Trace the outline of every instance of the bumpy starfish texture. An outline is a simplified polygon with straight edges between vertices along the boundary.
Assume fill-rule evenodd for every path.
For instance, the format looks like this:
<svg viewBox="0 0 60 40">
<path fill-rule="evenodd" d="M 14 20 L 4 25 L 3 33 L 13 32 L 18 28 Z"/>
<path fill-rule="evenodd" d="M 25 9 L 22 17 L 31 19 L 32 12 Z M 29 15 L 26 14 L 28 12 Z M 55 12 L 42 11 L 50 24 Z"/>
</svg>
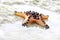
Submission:
<svg viewBox="0 0 60 40">
<path fill-rule="evenodd" d="M 44 15 L 40 13 L 40 14 L 34 11 L 32 11 L 20 12 L 15 11 L 15 15 L 22 17 L 25 19 L 23 25 L 22 23 L 23 26 L 33 24 L 31 23 L 36 23 L 45 28 L 48 29 L 50 27 L 45 23 L 45 19 L 46 21 L 48 19 L 48 15 Z"/>
</svg>

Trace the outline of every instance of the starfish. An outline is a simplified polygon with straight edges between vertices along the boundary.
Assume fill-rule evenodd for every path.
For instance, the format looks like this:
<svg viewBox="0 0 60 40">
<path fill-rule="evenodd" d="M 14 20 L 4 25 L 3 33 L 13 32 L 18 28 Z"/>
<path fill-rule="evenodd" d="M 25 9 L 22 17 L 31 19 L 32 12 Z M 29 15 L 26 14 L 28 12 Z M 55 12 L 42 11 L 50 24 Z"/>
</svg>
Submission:
<svg viewBox="0 0 60 40">
<path fill-rule="evenodd" d="M 25 26 L 32 24 L 32 23 L 36 23 L 44 28 L 48 29 L 50 27 L 45 23 L 45 19 L 46 21 L 48 19 L 48 15 L 44 15 L 41 13 L 39 14 L 38 12 L 32 11 L 20 12 L 15 11 L 15 15 L 18 16 L 19 16 L 25 19 L 22 25 L 24 26 L 27 25 Z"/>
</svg>

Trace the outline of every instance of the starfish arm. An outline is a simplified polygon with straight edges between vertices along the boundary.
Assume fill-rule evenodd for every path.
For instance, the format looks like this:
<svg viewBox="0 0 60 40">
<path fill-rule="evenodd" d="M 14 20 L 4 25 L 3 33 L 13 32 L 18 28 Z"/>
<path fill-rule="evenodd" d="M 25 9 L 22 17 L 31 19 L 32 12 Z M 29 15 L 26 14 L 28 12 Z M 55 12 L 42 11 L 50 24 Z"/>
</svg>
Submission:
<svg viewBox="0 0 60 40">
<path fill-rule="evenodd" d="M 32 18 L 28 18 L 31 16 L 27 16 L 23 23 L 24 24 L 28 26 L 29 25 L 32 23 Z"/>
<path fill-rule="evenodd" d="M 49 27 L 45 22 L 41 20 L 38 20 L 35 22 L 44 28 L 48 29 Z"/>
<path fill-rule="evenodd" d="M 23 24 L 27 22 L 28 18 L 29 17 L 26 17 L 23 23 Z"/>
<path fill-rule="evenodd" d="M 28 16 L 24 14 L 26 13 L 21 12 L 17 12 L 16 10 L 15 15 L 18 16 L 19 16 L 25 19 L 25 18 Z"/>
<path fill-rule="evenodd" d="M 36 23 L 43 27 L 46 25 L 46 24 L 41 21 L 43 20 L 36 20 Z"/>
</svg>

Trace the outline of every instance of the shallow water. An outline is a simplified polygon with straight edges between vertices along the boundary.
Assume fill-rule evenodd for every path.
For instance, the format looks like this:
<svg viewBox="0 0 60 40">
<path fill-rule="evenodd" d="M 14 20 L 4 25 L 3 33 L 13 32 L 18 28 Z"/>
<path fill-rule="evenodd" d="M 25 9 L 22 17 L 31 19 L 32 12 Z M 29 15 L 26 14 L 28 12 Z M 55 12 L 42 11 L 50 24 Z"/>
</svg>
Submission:
<svg viewBox="0 0 60 40">
<path fill-rule="evenodd" d="M 25 4 L 25 1 L 24 0 L 20 2 L 23 2 L 23 4 L 15 4 L 16 3 L 12 4 L 14 2 L 14 0 L 13 1 L 10 0 L 10 1 L 7 2 L 7 4 L 4 4 L 4 2 L 6 2 L 6 1 L 0 1 L 1 3 L 0 3 L 0 40 L 60 40 L 60 14 L 58 14 L 58 12 L 55 12 L 55 10 L 50 10 L 50 8 L 47 9 L 47 8 L 41 6 L 41 7 L 37 7 L 38 5 L 36 6 L 32 4 L 29 5 L 26 5 L 29 4 L 30 1 L 28 0 L 29 2 L 28 2 Z M 30 27 L 27 28 L 27 27 L 25 27 L 21 25 L 23 21 L 23 19 L 14 15 L 14 11 L 22 11 L 23 13 L 24 11 L 29 11 L 30 10 L 45 14 L 45 15 L 49 15 L 49 18 L 48 21 L 46 21 L 48 25 L 50 26 L 50 28 L 46 30 L 46 29 L 41 28 L 38 25 L 35 25 L 35 24 L 34 25 L 30 25 Z M 11 4 L 9 4 L 10 2 L 11 1 Z M 42 0 L 42 3 L 44 0 Z M 48 4 L 50 1 L 48 1 Z M 32 1 L 32 0 L 31 1 Z M 56 1 L 57 2 L 57 1 Z M 9 2 L 9 3 L 8 2 Z M 53 2 L 52 2 L 53 3 Z M 55 4 L 55 3 L 54 4 Z M 42 4 L 41 5 L 42 5 Z M 58 6 L 59 7 L 59 6 Z"/>
</svg>

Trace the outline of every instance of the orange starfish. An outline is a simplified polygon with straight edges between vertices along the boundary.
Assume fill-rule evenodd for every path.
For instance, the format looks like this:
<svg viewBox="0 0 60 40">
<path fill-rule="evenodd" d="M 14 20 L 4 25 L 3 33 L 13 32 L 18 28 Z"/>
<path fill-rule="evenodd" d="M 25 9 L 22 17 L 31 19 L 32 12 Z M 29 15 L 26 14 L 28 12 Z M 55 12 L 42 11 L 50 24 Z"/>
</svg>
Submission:
<svg viewBox="0 0 60 40">
<path fill-rule="evenodd" d="M 45 28 L 48 29 L 50 27 L 45 23 L 45 19 L 46 21 L 48 19 L 48 15 L 39 14 L 39 13 L 32 11 L 20 12 L 15 11 L 15 15 L 22 17 L 25 19 L 23 25 L 22 23 L 23 26 L 28 25 L 34 23 L 36 23 Z"/>
</svg>

